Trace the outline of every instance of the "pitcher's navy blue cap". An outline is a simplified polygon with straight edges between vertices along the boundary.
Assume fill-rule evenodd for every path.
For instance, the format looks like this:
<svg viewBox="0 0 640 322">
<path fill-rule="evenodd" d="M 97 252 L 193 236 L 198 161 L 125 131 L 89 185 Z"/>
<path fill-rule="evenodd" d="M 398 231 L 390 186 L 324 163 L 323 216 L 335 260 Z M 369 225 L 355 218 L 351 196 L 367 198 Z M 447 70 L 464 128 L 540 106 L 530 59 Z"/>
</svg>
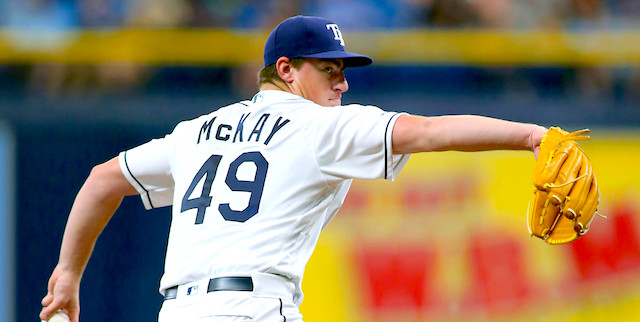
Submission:
<svg viewBox="0 0 640 322">
<path fill-rule="evenodd" d="M 309 58 L 330 59 L 343 58 L 346 67 L 353 67 L 370 65 L 374 61 L 370 57 L 345 51 L 343 38 L 341 32 L 336 24 L 324 18 L 298 15 L 285 20 L 275 27 L 266 40 L 264 52 L 264 65 L 265 67 L 275 63 L 280 57 L 284 56 L 290 59 L 299 58 Z"/>
</svg>

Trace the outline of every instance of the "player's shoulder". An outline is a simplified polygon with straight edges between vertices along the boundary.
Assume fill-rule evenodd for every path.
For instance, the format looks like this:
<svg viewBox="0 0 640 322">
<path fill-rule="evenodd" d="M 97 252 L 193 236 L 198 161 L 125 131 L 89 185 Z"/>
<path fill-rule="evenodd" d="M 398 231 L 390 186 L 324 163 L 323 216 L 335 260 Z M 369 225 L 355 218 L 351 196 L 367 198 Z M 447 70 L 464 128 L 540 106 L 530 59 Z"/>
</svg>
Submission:
<svg viewBox="0 0 640 322">
<path fill-rule="evenodd" d="M 375 118 L 383 116 L 393 112 L 386 111 L 379 107 L 371 105 L 353 104 L 348 104 L 336 107 L 324 107 L 324 109 L 319 111 L 320 115 L 325 118 L 340 119 L 349 118 L 364 119 Z"/>
<path fill-rule="evenodd" d="M 386 111 L 381 108 L 377 106 L 372 105 L 352 104 L 348 104 L 342 106 L 345 111 L 352 112 L 379 113 L 387 113 L 387 111 Z"/>
</svg>

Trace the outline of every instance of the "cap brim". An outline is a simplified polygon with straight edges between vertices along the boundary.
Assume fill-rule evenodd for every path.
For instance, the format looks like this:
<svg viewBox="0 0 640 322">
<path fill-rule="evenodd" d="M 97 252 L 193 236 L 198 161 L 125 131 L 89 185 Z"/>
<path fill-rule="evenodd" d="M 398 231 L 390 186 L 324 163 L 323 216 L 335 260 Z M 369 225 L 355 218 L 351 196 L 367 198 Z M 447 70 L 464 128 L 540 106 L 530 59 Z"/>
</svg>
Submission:
<svg viewBox="0 0 640 322">
<path fill-rule="evenodd" d="M 369 65 L 373 63 L 373 59 L 367 56 L 349 52 L 345 51 L 331 51 L 319 53 L 303 55 L 302 57 L 305 58 L 331 59 L 343 59 L 345 67 L 359 67 Z"/>
</svg>

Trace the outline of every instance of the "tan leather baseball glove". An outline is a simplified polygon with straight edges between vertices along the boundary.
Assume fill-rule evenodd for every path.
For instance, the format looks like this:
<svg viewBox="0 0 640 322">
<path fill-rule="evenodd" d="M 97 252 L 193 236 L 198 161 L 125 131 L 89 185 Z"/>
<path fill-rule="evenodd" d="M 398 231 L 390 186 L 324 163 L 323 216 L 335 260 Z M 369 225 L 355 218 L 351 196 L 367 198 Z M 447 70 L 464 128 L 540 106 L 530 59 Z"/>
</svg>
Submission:
<svg viewBox="0 0 640 322">
<path fill-rule="evenodd" d="M 591 163 L 584 152 L 575 141 L 590 139 L 588 129 L 569 133 L 557 127 L 551 127 L 542 139 L 538 156 L 534 169 L 533 180 L 535 188 L 533 197 L 529 204 L 528 217 L 528 227 L 530 235 L 538 237 L 550 244 L 561 244 L 571 242 L 587 232 L 594 216 L 597 212 L 600 196 L 598 186 Z"/>
</svg>

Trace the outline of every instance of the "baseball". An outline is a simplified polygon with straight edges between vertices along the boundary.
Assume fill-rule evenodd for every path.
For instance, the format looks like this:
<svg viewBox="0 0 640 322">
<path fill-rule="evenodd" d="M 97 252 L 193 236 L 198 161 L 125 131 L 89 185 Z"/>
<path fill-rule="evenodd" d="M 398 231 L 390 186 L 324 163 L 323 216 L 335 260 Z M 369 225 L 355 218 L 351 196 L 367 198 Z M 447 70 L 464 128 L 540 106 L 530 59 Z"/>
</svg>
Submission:
<svg viewBox="0 0 640 322">
<path fill-rule="evenodd" d="M 61 311 L 58 311 L 53 315 L 46 321 L 41 321 L 44 322 L 70 322 L 70 320 L 69 316 L 65 313 Z"/>
</svg>

